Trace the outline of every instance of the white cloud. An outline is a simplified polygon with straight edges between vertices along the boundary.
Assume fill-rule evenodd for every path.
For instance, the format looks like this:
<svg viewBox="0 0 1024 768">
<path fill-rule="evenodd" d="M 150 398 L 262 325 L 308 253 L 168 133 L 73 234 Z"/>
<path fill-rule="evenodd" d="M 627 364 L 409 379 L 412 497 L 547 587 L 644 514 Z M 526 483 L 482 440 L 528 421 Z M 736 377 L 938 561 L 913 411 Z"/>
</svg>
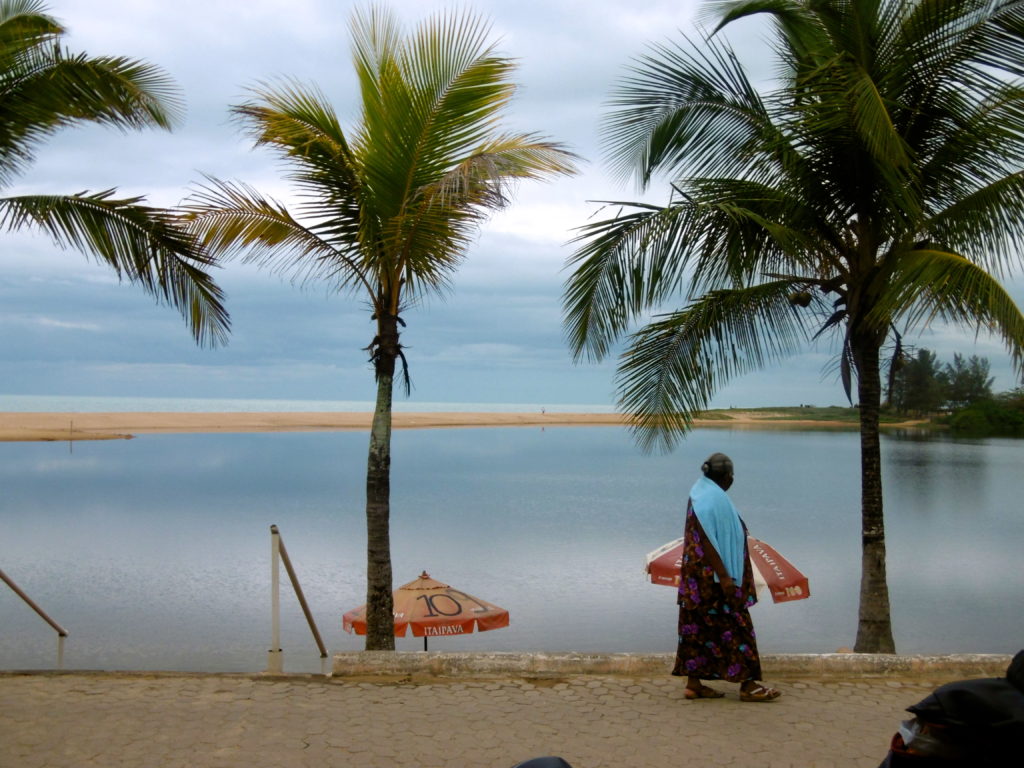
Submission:
<svg viewBox="0 0 1024 768">
<path fill-rule="evenodd" d="M 427 361 L 443 363 L 472 363 L 489 366 L 503 366 L 511 364 L 521 364 L 532 360 L 531 351 L 520 345 L 504 343 L 471 343 L 459 346 L 443 346 L 438 352 L 426 356 Z"/>
<path fill-rule="evenodd" d="M 35 324 L 47 328 L 70 330 L 78 330 L 92 332 L 97 332 L 101 330 L 101 325 L 90 322 L 81 322 L 69 321 L 48 317 L 36 317 L 34 318 L 26 318 L 26 322 L 30 324 Z"/>
</svg>

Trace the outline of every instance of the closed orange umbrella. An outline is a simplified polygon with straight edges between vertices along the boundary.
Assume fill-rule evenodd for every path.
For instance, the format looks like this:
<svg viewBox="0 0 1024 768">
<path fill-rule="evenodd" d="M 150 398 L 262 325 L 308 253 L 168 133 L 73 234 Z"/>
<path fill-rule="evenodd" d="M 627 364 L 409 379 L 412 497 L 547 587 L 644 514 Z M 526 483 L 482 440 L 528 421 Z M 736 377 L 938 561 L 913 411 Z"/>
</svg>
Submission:
<svg viewBox="0 0 1024 768">
<path fill-rule="evenodd" d="M 424 570 L 419 578 L 402 586 L 393 592 L 394 602 L 394 636 L 405 637 L 410 626 L 414 637 L 423 637 L 425 651 L 428 637 L 459 635 L 474 632 L 503 628 L 509 626 L 509 614 L 506 610 L 433 579 Z M 345 631 L 366 635 L 366 604 L 343 615 L 343 627 Z"/>
</svg>

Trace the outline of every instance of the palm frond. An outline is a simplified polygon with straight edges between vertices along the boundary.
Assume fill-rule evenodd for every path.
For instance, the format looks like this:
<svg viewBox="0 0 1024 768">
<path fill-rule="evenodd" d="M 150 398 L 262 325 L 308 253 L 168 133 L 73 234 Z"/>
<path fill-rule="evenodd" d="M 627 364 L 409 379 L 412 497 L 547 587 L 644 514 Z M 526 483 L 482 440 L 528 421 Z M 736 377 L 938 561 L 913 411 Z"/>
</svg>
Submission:
<svg viewBox="0 0 1024 768">
<path fill-rule="evenodd" d="M 443 285 L 471 242 L 480 223 L 494 211 L 503 208 L 509 203 L 512 185 L 523 180 L 537 180 L 556 175 L 567 175 L 575 172 L 574 155 L 555 142 L 545 141 L 534 135 L 507 134 L 494 137 L 418 192 L 409 202 L 402 213 L 386 224 L 381 233 L 385 248 L 400 254 L 394 270 L 403 275 L 411 298 L 425 289 L 436 289 Z"/>
<path fill-rule="evenodd" d="M 375 9 L 369 14 L 356 14 L 353 20 L 353 39 L 363 99 L 363 115 L 355 143 L 367 183 L 373 187 L 383 218 L 397 215 L 410 196 L 449 170 L 455 159 L 473 152 L 492 132 L 497 118 L 507 105 L 515 87 L 508 79 L 514 67 L 511 60 L 496 55 L 486 41 L 487 27 L 470 14 L 437 16 L 421 25 L 407 39 L 397 35 L 395 19 Z"/>
<path fill-rule="evenodd" d="M 319 234 L 315 226 L 309 228 L 293 218 L 285 207 L 265 197 L 247 185 L 208 178 L 208 184 L 197 188 L 181 207 L 183 218 L 190 230 L 208 252 L 224 259 L 240 258 L 244 263 L 253 263 L 281 274 L 290 274 L 299 284 L 314 280 L 326 280 L 340 289 L 364 289 L 371 300 L 374 292 L 358 250 L 350 247 L 342 250 Z M 325 230 L 331 230 L 332 224 L 328 222 L 321 225 Z"/>
<path fill-rule="evenodd" d="M 957 252 L 972 254 L 973 259 L 998 275 L 1005 275 L 1014 266 L 1024 266 L 1024 173 L 1018 172 L 1004 176 L 981 188 L 961 190 L 960 195 L 943 209 L 936 211 L 927 223 L 925 231 L 928 236 Z"/>
<path fill-rule="evenodd" d="M 233 115 L 242 124 L 257 146 L 269 146 L 287 160 L 292 169 L 287 176 L 297 184 L 302 201 L 297 210 L 304 219 L 316 222 L 317 234 L 343 249 L 367 233 L 361 229 L 373 225 L 373 217 L 364 215 L 363 208 L 373 205 L 373 197 L 366 195 L 357 160 L 352 153 L 346 136 L 331 106 L 317 87 L 286 81 L 278 85 L 264 84 L 252 90 L 256 100 L 232 108 Z"/>
<path fill-rule="evenodd" d="M 708 38 L 701 49 L 684 37 L 684 45 L 653 45 L 648 53 L 638 59 L 613 92 L 602 128 L 602 145 L 613 172 L 622 178 L 634 176 L 640 189 L 647 188 L 654 174 L 733 175 L 738 173 L 753 174 L 759 162 L 764 163 L 764 137 L 775 129 L 757 91 L 753 88 L 732 49 Z"/>
<path fill-rule="evenodd" d="M 682 287 L 689 252 L 681 241 L 681 228 L 688 211 L 686 206 L 661 207 L 636 203 L 609 203 L 605 205 L 621 209 L 613 216 L 581 227 L 574 242 L 583 243 L 568 260 L 566 266 L 574 271 L 564 283 L 563 318 L 569 344 L 576 358 L 603 359 L 619 337 L 640 314 L 669 298 Z"/>
<path fill-rule="evenodd" d="M 739 20 L 761 14 L 770 15 L 780 31 L 779 37 L 790 46 L 790 57 L 802 59 L 815 52 L 820 52 L 822 47 L 820 43 L 823 30 L 815 18 L 807 13 L 804 3 L 793 0 L 722 0 L 708 3 L 703 15 L 717 22 L 713 31 L 716 35 L 727 26 Z"/>
<path fill-rule="evenodd" d="M 46 6 L 39 0 L 3 0 L 0 4 L 0 69 L 4 69 L 24 51 L 54 40 L 66 32 L 60 22 L 46 13 Z"/>
<path fill-rule="evenodd" d="M 792 308 L 787 297 L 793 285 L 788 281 L 775 281 L 741 289 L 717 291 L 707 294 L 680 311 L 656 319 L 634 334 L 621 358 L 617 373 L 618 405 L 631 418 L 631 428 L 642 449 L 669 448 L 692 426 L 693 418 L 707 406 L 714 391 L 732 378 L 793 354 L 807 338 L 804 318 Z"/>
<path fill-rule="evenodd" d="M 0 199 L 0 228 L 11 231 L 34 226 L 47 233 L 60 247 L 77 249 L 112 267 L 118 276 L 140 285 L 159 300 L 168 302 L 181 312 L 198 343 L 216 346 L 225 342 L 230 326 L 221 291 L 207 271 L 217 263 L 199 247 L 193 236 L 179 226 L 172 215 L 165 211 L 141 205 L 141 198 L 115 199 L 112 190 L 92 194 L 84 193 L 71 196 L 25 196 Z"/>
<path fill-rule="evenodd" d="M 916 138 L 921 149 L 919 156 L 921 185 L 925 193 L 935 201 L 935 206 L 940 208 L 997 181 L 1024 165 L 1024 89 L 1018 86 L 1007 85 L 993 91 L 987 99 L 967 100 L 959 93 L 944 95 L 942 119 L 927 123 Z"/>
<path fill-rule="evenodd" d="M 931 249 L 920 249 L 902 255 L 899 268 L 888 280 L 888 291 L 871 319 L 879 318 L 890 312 L 893 318 L 902 319 L 908 328 L 921 327 L 937 319 L 961 325 L 973 326 L 977 332 L 993 333 L 1000 336 L 1010 352 L 1016 367 L 1020 369 L 1024 360 L 1024 317 L 1008 293 L 991 274 L 959 254 Z"/>
<path fill-rule="evenodd" d="M 91 122 L 127 130 L 154 127 L 169 129 L 178 121 L 182 113 L 180 94 L 172 80 L 157 67 L 138 61 L 121 57 L 91 57 L 85 54 L 67 54 L 54 45 L 40 43 L 8 57 L 0 56 L 0 184 L 8 183 L 34 159 L 36 149 L 41 142 L 63 128 L 78 122 Z"/>
<path fill-rule="evenodd" d="M 334 111 L 320 90 L 315 85 L 305 85 L 293 80 L 286 80 L 278 84 L 263 83 L 250 90 L 255 100 L 231 107 L 231 112 L 257 146 L 269 146 L 308 172 L 332 169 L 339 161 L 350 167 L 352 163 L 348 141 Z"/>
<path fill-rule="evenodd" d="M 412 102 L 416 111 L 414 143 L 421 165 L 429 169 L 436 161 L 447 166 L 447 158 L 463 154 L 488 140 L 494 129 L 493 120 L 506 109 L 517 88 L 510 78 L 517 66 L 511 58 L 497 54 L 493 43 L 488 43 L 489 25 L 471 13 L 449 13 L 434 16 L 421 23 L 404 48 L 400 68 L 411 86 Z"/>
<path fill-rule="evenodd" d="M 801 272 L 808 276 L 826 278 L 842 270 L 842 236 L 834 230 L 835 221 L 812 205 L 790 185 L 775 187 L 743 179 L 702 178 L 689 180 L 683 188 L 689 200 L 692 218 L 685 226 L 691 248 L 698 249 L 690 295 L 728 285 L 756 280 L 760 274 L 775 272 Z"/>
<path fill-rule="evenodd" d="M 424 188 L 438 190 L 439 194 L 431 203 L 448 207 L 454 204 L 464 204 L 494 210 L 504 207 L 509 201 L 508 186 L 520 181 L 545 179 L 558 175 L 571 175 L 577 171 L 578 156 L 567 150 L 563 144 L 545 140 L 536 134 L 499 134 L 487 139 L 446 172 L 435 182 Z M 493 191 L 487 192 L 484 187 L 488 187 Z"/>
<path fill-rule="evenodd" d="M 766 273 L 787 272 L 793 280 L 821 281 L 844 274 L 840 237 L 791 190 L 779 190 L 744 180 L 700 179 L 691 181 L 681 202 L 665 207 L 628 203 L 605 204 L 622 207 L 616 216 L 581 227 L 575 242 L 582 244 L 566 264 L 574 271 L 565 284 L 563 316 L 570 346 L 577 358 L 601 359 L 631 322 L 678 294 L 694 296 L 724 288 L 758 283 Z"/>
<path fill-rule="evenodd" d="M 1024 8 L 1018 0 L 997 0 L 990 4 L 992 22 L 984 27 L 984 38 L 981 46 L 983 63 L 1000 71 L 1010 72 L 1017 77 L 1024 76 L 1024 16 Z"/>
<path fill-rule="evenodd" d="M 849 73 L 846 95 L 850 106 L 851 122 L 861 142 L 880 167 L 884 168 L 889 166 L 905 171 L 910 162 L 910 156 L 906 144 L 896 129 L 889 108 L 874 79 L 868 73 L 858 69 Z"/>
</svg>

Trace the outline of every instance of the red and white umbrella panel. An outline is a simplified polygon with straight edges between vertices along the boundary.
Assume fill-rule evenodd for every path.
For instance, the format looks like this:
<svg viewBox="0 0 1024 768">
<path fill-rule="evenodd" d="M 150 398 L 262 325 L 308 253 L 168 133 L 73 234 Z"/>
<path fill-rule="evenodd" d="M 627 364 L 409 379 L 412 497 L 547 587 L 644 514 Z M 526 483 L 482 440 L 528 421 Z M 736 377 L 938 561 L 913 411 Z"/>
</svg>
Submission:
<svg viewBox="0 0 1024 768">
<path fill-rule="evenodd" d="M 810 595 L 808 578 L 773 548 L 762 541 L 748 535 L 747 540 L 749 556 L 752 566 L 755 584 L 759 590 L 768 589 L 772 599 L 776 603 L 807 599 Z M 683 537 L 665 544 L 648 554 L 645 559 L 645 570 L 654 584 L 678 587 L 680 582 L 683 547 Z"/>
<path fill-rule="evenodd" d="M 414 637 L 428 637 L 447 636 L 470 633 L 474 631 L 485 631 L 507 627 L 509 623 L 509 613 L 505 609 L 433 579 L 424 571 L 419 578 L 402 586 L 394 591 L 394 635 L 405 636 L 409 627 Z M 366 635 L 366 605 L 343 614 L 343 627 L 345 631 Z"/>
</svg>

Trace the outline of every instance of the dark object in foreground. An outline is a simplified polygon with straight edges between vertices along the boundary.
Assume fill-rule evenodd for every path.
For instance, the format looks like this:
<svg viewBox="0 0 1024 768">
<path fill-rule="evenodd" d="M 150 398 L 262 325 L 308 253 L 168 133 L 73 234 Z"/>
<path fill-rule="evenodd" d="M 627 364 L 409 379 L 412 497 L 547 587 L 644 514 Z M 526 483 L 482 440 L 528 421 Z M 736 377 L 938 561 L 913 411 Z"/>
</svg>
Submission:
<svg viewBox="0 0 1024 768">
<path fill-rule="evenodd" d="M 1011 661 L 1005 678 L 989 678 L 960 681 L 941 686 L 923 700 L 907 709 L 915 717 L 904 722 L 893 737 L 889 753 L 878 768 L 891 768 L 941 766 L 970 766 L 974 768 L 1018 767 L 1021 759 L 1020 749 L 1024 741 L 1024 649 Z"/>
<path fill-rule="evenodd" d="M 573 768 L 563 758 L 555 756 L 545 756 L 531 759 L 513 766 L 513 768 Z"/>
</svg>

